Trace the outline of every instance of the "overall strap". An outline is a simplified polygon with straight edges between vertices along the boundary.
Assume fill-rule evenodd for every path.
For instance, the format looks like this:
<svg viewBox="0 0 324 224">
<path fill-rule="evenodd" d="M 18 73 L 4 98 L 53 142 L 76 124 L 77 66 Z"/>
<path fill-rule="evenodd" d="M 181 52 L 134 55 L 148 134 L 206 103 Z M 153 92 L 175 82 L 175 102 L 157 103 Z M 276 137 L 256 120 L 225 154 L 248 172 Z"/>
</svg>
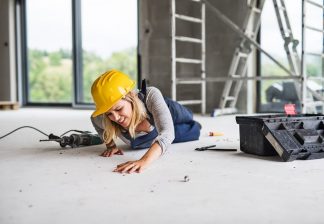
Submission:
<svg viewBox="0 0 324 224">
<path fill-rule="evenodd" d="M 149 116 L 149 120 L 151 124 L 155 123 L 153 121 L 153 117 L 149 110 L 148 109 L 146 104 L 147 94 L 147 86 L 146 79 L 143 79 L 141 84 L 141 88 L 139 94 L 138 93 L 139 98 L 143 103 L 146 109 L 147 113 Z"/>
<path fill-rule="evenodd" d="M 146 87 L 147 89 L 146 79 L 143 79 L 141 85 L 141 90 L 140 91 L 145 97 L 146 98 L 147 91 Z"/>
<path fill-rule="evenodd" d="M 146 81 L 147 80 L 143 79 L 141 85 L 140 90 L 138 94 L 139 99 L 145 104 L 146 102 L 147 89 L 146 88 Z"/>
</svg>

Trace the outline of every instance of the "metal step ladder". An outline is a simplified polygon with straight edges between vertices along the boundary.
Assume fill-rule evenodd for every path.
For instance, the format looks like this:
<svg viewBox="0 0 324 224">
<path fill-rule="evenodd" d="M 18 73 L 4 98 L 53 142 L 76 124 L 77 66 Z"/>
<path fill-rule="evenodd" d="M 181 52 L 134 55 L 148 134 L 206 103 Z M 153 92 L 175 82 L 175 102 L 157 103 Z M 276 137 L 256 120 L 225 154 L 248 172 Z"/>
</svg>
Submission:
<svg viewBox="0 0 324 224">
<path fill-rule="evenodd" d="M 301 60 L 298 54 L 297 49 L 299 42 L 298 40 L 294 38 L 292 30 L 290 24 L 284 0 L 273 0 L 275 10 L 281 35 L 284 41 L 284 47 L 288 61 L 290 69 L 294 75 L 302 76 L 301 69 Z M 295 83 L 295 88 L 302 106 L 303 113 L 316 113 L 316 107 L 318 106 L 318 102 L 315 102 L 314 98 L 317 99 L 313 95 L 317 93 L 312 93 L 312 88 L 308 85 L 309 83 L 308 78 L 304 79 L 303 78 L 301 83 L 295 80 L 294 85 Z M 305 93 L 307 92 L 307 88 L 311 92 L 309 94 L 302 96 L 303 90 L 303 85 L 305 85 Z"/>
<path fill-rule="evenodd" d="M 237 113 L 236 105 L 237 101 L 243 82 L 242 77 L 246 76 L 248 60 L 250 53 L 253 49 L 253 47 L 246 38 L 242 38 L 240 45 L 236 48 L 230 67 L 228 75 L 229 79 L 225 83 L 220 102 L 219 109 L 215 110 L 213 115 L 216 116 L 222 114 Z M 246 36 L 254 40 L 255 40 L 260 26 L 261 16 L 262 9 L 264 4 L 265 0 L 251 0 L 248 9 L 247 15 L 243 24 L 243 31 Z"/>
<path fill-rule="evenodd" d="M 273 2 L 277 19 L 280 30 L 281 35 L 284 41 L 284 47 L 287 57 L 290 69 L 295 75 L 301 75 L 300 71 L 301 61 L 297 51 L 297 47 L 299 43 L 299 41 L 298 40 L 294 38 L 287 12 L 287 11 L 284 0 L 273 0 Z"/>
<path fill-rule="evenodd" d="M 307 73 L 307 65 L 306 56 L 313 56 L 320 57 L 322 62 L 322 67 L 324 62 L 324 52 L 323 54 L 324 49 L 322 49 L 322 52 L 311 52 L 307 50 L 306 41 L 306 35 L 309 31 L 314 32 L 322 33 L 323 44 L 324 42 L 324 28 L 320 29 L 313 26 L 307 20 L 307 8 L 311 5 L 320 9 L 322 9 L 322 15 L 324 12 L 324 5 L 311 0 L 302 0 L 302 58 L 301 62 L 302 69 L 301 69 L 303 80 L 302 96 L 303 108 L 303 113 L 309 112 L 316 113 L 324 113 L 324 100 L 323 93 L 316 92 L 315 88 L 312 88 L 312 84 L 317 81 L 321 81 L 321 88 L 323 89 L 324 80 L 323 75 L 323 68 L 321 75 L 316 77 L 310 77 Z M 310 90 L 311 95 L 308 94 L 307 90 Z"/>
<path fill-rule="evenodd" d="M 172 52 L 171 59 L 172 67 L 171 65 L 172 74 L 171 78 L 172 84 L 172 99 L 177 101 L 183 105 L 201 105 L 201 113 L 205 115 L 206 109 L 206 87 L 205 60 L 205 4 L 200 0 L 187 0 L 195 4 L 199 4 L 201 8 L 201 16 L 198 18 L 190 16 L 177 13 L 176 6 L 176 0 L 171 0 L 171 16 L 172 20 L 171 25 Z M 201 38 L 195 38 L 183 36 L 177 36 L 176 20 L 182 20 L 187 22 L 192 23 L 200 24 L 201 28 Z M 201 58 L 199 59 L 188 58 L 178 57 L 176 51 L 177 43 L 180 42 L 184 42 L 201 45 Z M 178 85 L 199 85 L 201 88 L 201 99 L 187 100 L 181 101 L 177 100 L 177 92 Z M 177 63 L 192 64 L 200 64 L 201 72 L 198 77 L 194 79 L 190 78 L 177 78 Z"/>
<path fill-rule="evenodd" d="M 284 48 L 287 58 L 290 70 L 294 76 L 301 76 L 301 60 L 298 54 L 297 49 L 299 42 L 298 40 L 294 38 L 289 19 L 286 6 L 285 4 L 285 0 L 273 0 L 273 3 L 279 27 L 280 33 L 284 42 Z M 299 101 L 303 100 L 302 99 L 301 83 L 296 80 L 294 80 L 294 84 L 296 92 L 298 96 Z"/>
<path fill-rule="evenodd" d="M 250 39 L 250 43 L 254 40 L 260 26 L 262 9 L 265 1 L 259 1 L 256 7 L 257 1 L 251 0 L 248 13 L 247 14 L 246 19 L 243 25 L 244 36 L 239 47 L 237 47 L 230 67 L 228 80 L 226 81 L 220 102 L 219 109 L 214 110 L 213 115 L 216 116 L 222 114 L 235 113 L 237 112 L 236 105 L 239 93 L 243 83 L 243 79 L 246 75 L 248 58 L 253 48 L 251 47 L 256 47 L 264 53 L 266 53 L 255 42 L 252 46 L 247 43 L 247 39 Z M 290 67 L 288 71 L 281 63 L 270 57 L 272 60 L 289 74 L 295 77 L 294 81 L 298 95 L 302 103 L 304 114 L 306 111 L 306 105 L 310 108 L 311 112 L 314 112 L 315 108 L 324 101 L 324 97 L 319 93 L 313 90 L 307 81 L 306 75 L 301 76 L 302 72 L 301 65 L 302 64 L 297 51 L 298 40 L 294 39 L 290 25 L 284 0 L 273 0 L 274 5 L 279 26 L 282 37 L 285 43 L 284 47 Z M 309 0 L 302 0 L 305 2 L 311 3 L 323 8 L 324 7 Z M 324 31 L 316 29 L 317 31 L 324 33 Z M 324 58 L 324 54 L 318 55 Z M 296 76 L 301 82 L 297 82 Z M 248 27 L 251 27 L 250 31 L 248 31 Z M 310 105 L 314 105 L 311 108 Z"/>
</svg>

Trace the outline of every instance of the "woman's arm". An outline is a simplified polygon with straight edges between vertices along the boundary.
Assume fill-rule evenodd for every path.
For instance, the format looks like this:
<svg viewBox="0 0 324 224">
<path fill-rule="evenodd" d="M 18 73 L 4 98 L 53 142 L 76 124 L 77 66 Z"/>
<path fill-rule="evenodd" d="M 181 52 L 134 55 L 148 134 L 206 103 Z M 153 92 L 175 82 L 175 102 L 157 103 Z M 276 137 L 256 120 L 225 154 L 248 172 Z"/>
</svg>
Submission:
<svg viewBox="0 0 324 224">
<path fill-rule="evenodd" d="M 170 144 L 172 143 L 175 137 L 174 126 L 172 117 L 169 109 L 166 103 L 164 98 L 161 93 L 160 90 L 154 87 L 148 87 L 147 90 L 147 98 L 146 100 L 147 108 L 152 115 L 153 116 L 155 128 L 157 129 L 158 135 L 156 139 L 154 141 L 159 143 L 160 146 L 162 150 L 162 154 L 165 153 Z"/>
<path fill-rule="evenodd" d="M 162 150 L 158 142 L 155 142 L 150 148 L 142 157 L 141 159 L 134 161 L 129 161 L 125 163 L 117 165 L 117 167 L 112 171 L 116 172 L 125 173 L 125 172 L 130 173 L 137 172 L 139 173 L 145 169 L 154 161 L 159 158 L 162 152 Z"/>
</svg>

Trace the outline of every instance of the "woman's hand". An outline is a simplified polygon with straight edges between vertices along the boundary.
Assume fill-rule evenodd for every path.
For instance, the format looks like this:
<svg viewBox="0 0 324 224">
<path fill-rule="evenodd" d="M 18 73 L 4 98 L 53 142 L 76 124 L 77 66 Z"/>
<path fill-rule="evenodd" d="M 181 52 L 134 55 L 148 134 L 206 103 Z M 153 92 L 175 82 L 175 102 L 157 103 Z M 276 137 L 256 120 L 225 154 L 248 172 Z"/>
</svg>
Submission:
<svg viewBox="0 0 324 224">
<path fill-rule="evenodd" d="M 110 149 L 106 149 L 101 155 L 101 156 L 106 157 L 111 157 L 111 156 L 116 154 L 117 155 L 122 155 L 124 154 L 122 150 L 117 148 L 112 148 Z"/>
<path fill-rule="evenodd" d="M 148 167 L 149 163 L 149 162 L 143 159 L 139 159 L 141 160 L 133 161 L 128 161 L 128 162 L 117 165 L 117 166 L 113 171 L 113 172 L 126 173 L 131 173 L 135 172 L 139 173 L 141 172 Z"/>
<path fill-rule="evenodd" d="M 143 156 L 141 159 L 134 161 L 128 161 L 128 162 L 117 165 L 117 166 L 113 171 L 115 172 L 126 173 L 131 173 L 135 172 L 139 173 L 141 172 L 145 169 L 155 160 L 161 155 L 162 150 L 158 142 L 155 142 L 150 148 Z"/>
</svg>

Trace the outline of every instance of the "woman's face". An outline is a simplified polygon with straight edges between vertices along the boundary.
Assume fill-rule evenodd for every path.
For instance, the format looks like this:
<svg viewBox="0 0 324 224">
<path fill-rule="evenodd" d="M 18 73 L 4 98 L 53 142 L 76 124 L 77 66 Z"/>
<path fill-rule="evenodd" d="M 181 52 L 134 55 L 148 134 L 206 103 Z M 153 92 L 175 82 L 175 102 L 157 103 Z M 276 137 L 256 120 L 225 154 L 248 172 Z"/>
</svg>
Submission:
<svg viewBox="0 0 324 224">
<path fill-rule="evenodd" d="M 129 127 L 132 115 L 132 106 L 130 102 L 126 100 L 122 99 L 121 99 L 107 112 L 106 113 L 106 114 L 110 120 L 120 125 L 125 128 Z"/>
</svg>

